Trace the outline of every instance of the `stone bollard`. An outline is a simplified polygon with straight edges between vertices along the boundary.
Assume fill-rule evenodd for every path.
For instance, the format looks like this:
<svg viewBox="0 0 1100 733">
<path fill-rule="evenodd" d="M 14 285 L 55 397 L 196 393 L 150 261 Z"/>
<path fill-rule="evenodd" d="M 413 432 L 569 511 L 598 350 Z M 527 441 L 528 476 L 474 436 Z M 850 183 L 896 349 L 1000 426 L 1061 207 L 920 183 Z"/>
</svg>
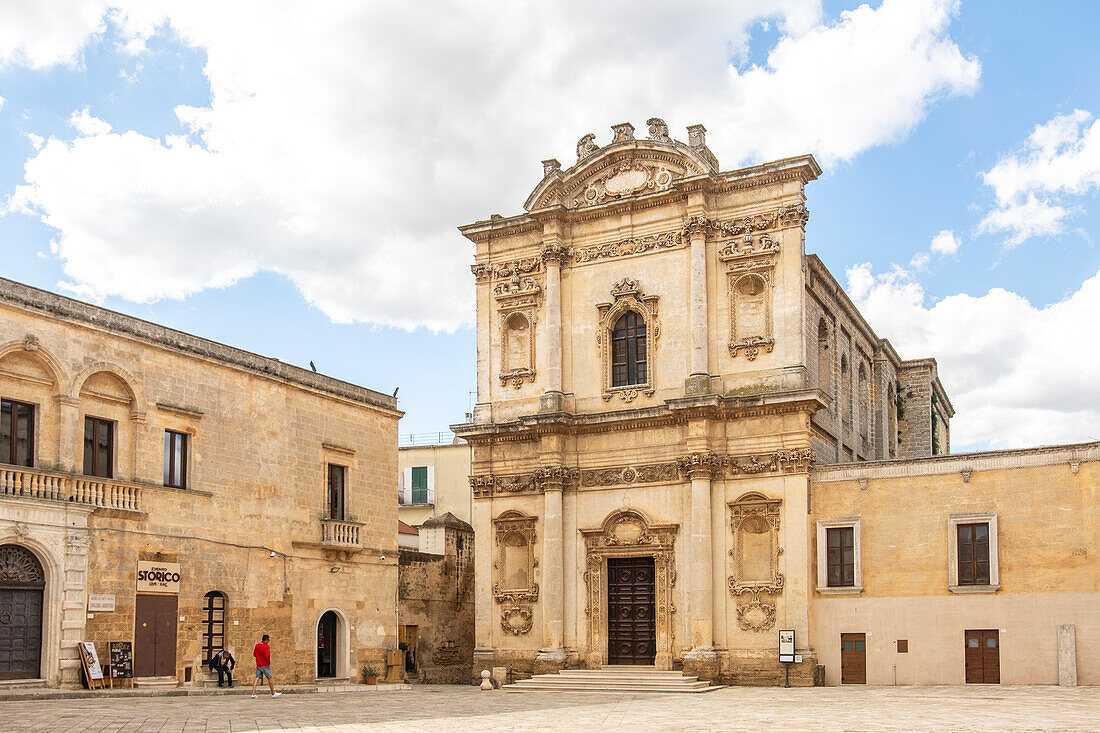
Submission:
<svg viewBox="0 0 1100 733">
<path fill-rule="evenodd" d="M 480 689 L 484 691 L 493 690 L 493 685 L 490 679 L 490 672 L 487 670 L 483 670 L 481 673 L 482 680 L 480 685 Z"/>
</svg>

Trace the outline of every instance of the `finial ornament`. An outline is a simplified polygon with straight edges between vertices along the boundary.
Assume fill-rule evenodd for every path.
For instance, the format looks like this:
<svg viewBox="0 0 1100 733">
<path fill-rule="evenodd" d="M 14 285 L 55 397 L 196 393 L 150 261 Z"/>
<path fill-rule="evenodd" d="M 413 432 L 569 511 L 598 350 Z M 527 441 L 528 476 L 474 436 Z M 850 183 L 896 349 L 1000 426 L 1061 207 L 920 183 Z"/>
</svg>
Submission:
<svg viewBox="0 0 1100 733">
<path fill-rule="evenodd" d="M 649 139 L 668 142 L 670 139 L 668 126 L 663 119 L 656 117 L 652 117 L 646 121 L 649 128 Z"/>
<path fill-rule="evenodd" d="M 587 133 L 578 141 L 576 150 L 578 161 L 594 153 L 599 150 L 599 146 L 595 142 L 595 135 L 592 133 Z"/>
</svg>

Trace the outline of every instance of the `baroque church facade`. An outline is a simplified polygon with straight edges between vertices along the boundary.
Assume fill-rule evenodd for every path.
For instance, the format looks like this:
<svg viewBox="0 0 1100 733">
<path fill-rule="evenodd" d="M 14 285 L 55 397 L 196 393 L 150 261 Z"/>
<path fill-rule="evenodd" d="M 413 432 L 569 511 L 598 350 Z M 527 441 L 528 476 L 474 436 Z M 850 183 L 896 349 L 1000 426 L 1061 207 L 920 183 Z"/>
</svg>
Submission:
<svg viewBox="0 0 1100 733">
<path fill-rule="evenodd" d="M 590 133 L 579 140 L 574 166 L 548 160 L 522 214 L 476 222 L 459 229 L 475 246 L 478 398 L 471 420 L 454 429 L 471 444 L 476 556 L 476 645 L 473 672 L 505 665 L 517 676 L 562 669 L 633 665 L 682 670 L 705 679 L 738 684 L 774 684 L 789 671 L 792 684 L 1014 682 L 1076 681 L 1100 682 L 1100 623 L 1087 607 L 1100 599 L 1097 565 L 1097 444 L 954 456 L 949 453 L 952 407 L 933 358 L 902 359 L 887 340 L 877 336 L 817 256 L 806 253 L 806 186 L 822 173 L 813 156 L 803 156 L 722 172 L 699 124 L 688 128 L 688 143 L 673 140 L 664 121 L 652 118 L 645 139 L 628 123 L 612 126 L 612 141 L 601 148 Z M 796 657 L 787 669 L 779 662 L 778 631 L 794 631 Z M 1044 554 L 1030 551 L 1039 536 Z"/>
</svg>

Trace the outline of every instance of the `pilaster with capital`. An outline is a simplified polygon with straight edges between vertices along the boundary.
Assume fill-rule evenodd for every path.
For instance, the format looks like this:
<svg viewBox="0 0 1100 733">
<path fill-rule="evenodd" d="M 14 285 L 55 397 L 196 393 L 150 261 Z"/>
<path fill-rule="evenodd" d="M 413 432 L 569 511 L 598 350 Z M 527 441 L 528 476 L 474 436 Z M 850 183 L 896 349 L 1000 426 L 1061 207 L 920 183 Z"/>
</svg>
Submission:
<svg viewBox="0 0 1100 733">
<path fill-rule="evenodd" d="M 562 243 L 557 223 L 547 223 L 544 242 L 540 249 L 540 254 L 546 269 L 545 303 L 546 323 L 546 346 L 543 350 L 543 365 L 540 369 L 545 375 L 545 396 L 542 404 L 545 411 L 558 411 L 561 407 L 561 395 L 563 391 L 562 372 L 562 323 L 560 286 L 561 282 L 561 265 L 571 255 L 571 249 Z"/>
<path fill-rule="evenodd" d="M 544 524 L 542 570 L 542 588 L 543 647 L 536 660 L 541 664 L 539 671 L 548 671 L 552 668 L 560 669 L 565 659 L 563 648 L 564 626 L 564 545 L 562 496 L 564 484 L 570 473 L 569 468 L 559 465 L 541 467 L 536 475 L 536 481 L 541 487 L 544 499 L 543 524 Z"/>
<path fill-rule="evenodd" d="M 684 456 L 679 461 L 680 469 L 691 481 L 689 561 L 688 616 L 691 650 L 685 658 L 685 666 L 690 662 L 703 671 L 710 672 L 717 659 L 714 649 L 713 608 L 713 569 L 714 565 L 712 533 L 711 491 L 712 479 L 720 476 L 725 464 L 723 457 L 709 451 L 697 451 Z"/>
</svg>

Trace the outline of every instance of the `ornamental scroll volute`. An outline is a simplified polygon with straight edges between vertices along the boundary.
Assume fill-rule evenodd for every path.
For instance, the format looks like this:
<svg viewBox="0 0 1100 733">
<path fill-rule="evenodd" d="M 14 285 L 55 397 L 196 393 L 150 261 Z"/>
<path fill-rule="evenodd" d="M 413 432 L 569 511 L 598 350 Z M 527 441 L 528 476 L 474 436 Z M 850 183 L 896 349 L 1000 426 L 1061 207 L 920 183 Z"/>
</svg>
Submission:
<svg viewBox="0 0 1100 733">
<path fill-rule="evenodd" d="M 494 527 L 493 592 L 494 598 L 501 606 L 501 627 L 507 633 L 518 636 L 528 633 L 532 626 L 532 604 L 538 601 L 539 587 L 535 580 L 535 570 L 537 563 L 534 550 L 536 537 L 535 524 L 537 518 L 512 510 L 503 513 L 493 521 Z"/>
<path fill-rule="evenodd" d="M 587 617 L 587 663 L 591 669 L 606 664 L 608 607 L 606 592 L 607 560 L 611 557 L 653 557 L 655 566 L 655 606 L 656 652 L 655 663 L 658 669 L 671 669 L 674 638 L 673 615 L 676 611 L 673 599 L 673 590 L 676 580 L 676 572 L 674 546 L 679 524 L 653 524 L 641 511 L 624 508 L 609 515 L 598 529 L 581 530 L 586 550 L 585 572 L 583 577 L 586 588 L 585 613 Z"/>
<path fill-rule="evenodd" d="M 740 628 L 749 631 L 762 632 L 774 627 L 776 615 L 776 597 L 783 592 L 784 577 L 780 570 L 780 553 L 779 536 L 781 499 L 770 499 L 758 493 L 748 493 L 730 504 L 733 546 L 730 551 L 731 567 L 728 584 L 730 594 L 737 599 L 737 618 Z"/>
<path fill-rule="evenodd" d="M 658 320 L 658 296 L 645 294 L 637 280 L 630 278 L 621 278 L 611 289 L 612 302 L 597 305 L 599 321 L 597 331 L 597 343 L 603 371 L 602 397 L 605 402 L 617 397 L 625 402 L 631 402 L 640 395 L 651 396 L 655 393 L 655 375 L 657 344 L 660 334 L 660 324 Z M 646 369 L 644 382 L 625 386 L 612 386 L 612 340 L 615 326 L 620 317 L 631 311 L 639 315 L 645 324 Z"/>
<path fill-rule="evenodd" d="M 774 286 L 776 266 L 780 249 L 778 241 L 768 233 L 746 233 L 729 241 L 719 249 L 718 258 L 727 265 L 727 284 L 731 318 L 730 327 L 729 352 L 734 357 L 743 352 L 748 360 L 755 360 L 761 350 L 771 352 L 774 348 L 772 291 Z"/>
<path fill-rule="evenodd" d="M 492 270 L 492 276 L 504 278 L 492 285 L 492 293 L 498 304 L 500 331 L 500 367 L 499 378 L 501 386 L 511 386 L 519 390 L 524 384 L 535 382 L 535 328 L 541 288 L 538 279 L 530 273 L 539 269 L 536 261 L 517 261 Z"/>
</svg>

